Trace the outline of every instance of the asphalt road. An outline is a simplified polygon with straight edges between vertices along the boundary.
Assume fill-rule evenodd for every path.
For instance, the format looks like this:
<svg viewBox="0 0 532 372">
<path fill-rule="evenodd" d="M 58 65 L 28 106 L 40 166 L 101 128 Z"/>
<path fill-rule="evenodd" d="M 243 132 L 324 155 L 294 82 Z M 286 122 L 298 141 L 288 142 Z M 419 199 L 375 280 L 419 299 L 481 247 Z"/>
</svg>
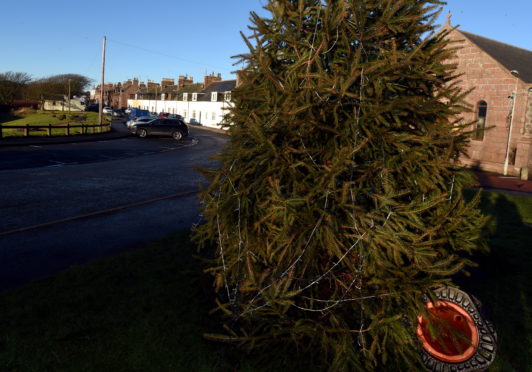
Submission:
<svg viewBox="0 0 532 372">
<path fill-rule="evenodd" d="M 0 291 L 13 288 L 95 258 L 130 249 L 181 228 L 187 228 L 200 220 L 196 191 L 206 181 L 194 167 L 216 168 L 216 162 L 209 157 L 219 152 L 226 140 L 223 135 L 199 129 L 191 129 L 190 137 L 178 142 L 165 138 L 138 139 L 133 137 L 107 141 L 8 148 L 0 149 Z"/>
</svg>

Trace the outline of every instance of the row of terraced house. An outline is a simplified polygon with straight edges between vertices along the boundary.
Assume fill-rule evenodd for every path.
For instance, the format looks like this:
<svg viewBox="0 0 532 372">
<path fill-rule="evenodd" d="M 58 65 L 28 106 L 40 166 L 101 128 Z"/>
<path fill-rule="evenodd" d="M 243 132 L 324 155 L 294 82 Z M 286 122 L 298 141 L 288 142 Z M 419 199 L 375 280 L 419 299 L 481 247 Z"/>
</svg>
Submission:
<svg viewBox="0 0 532 372">
<path fill-rule="evenodd" d="M 212 127 L 219 128 L 225 114 L 231 103 L 231 94 L 237 85 L 237 79 L 231 80 L 222 80 L 221 75 L 213 73 L 205 76 L 202 83 L 194 83 L 193 78 L 188 76 L 178 76 L 177 83 L 171 78 L 163 78 L 160 84 L 152 81 L 144 83 L 135 78 L 122 83 L 104 85 L 103 104 L 115 108 L 131 107 L 148 110 L 155 113 L 162 112 L 181 115 L 187 122 Z M 94 102 L 98 102 L 100 95 L 100 86 L 92 92 Z"/>
</svg>

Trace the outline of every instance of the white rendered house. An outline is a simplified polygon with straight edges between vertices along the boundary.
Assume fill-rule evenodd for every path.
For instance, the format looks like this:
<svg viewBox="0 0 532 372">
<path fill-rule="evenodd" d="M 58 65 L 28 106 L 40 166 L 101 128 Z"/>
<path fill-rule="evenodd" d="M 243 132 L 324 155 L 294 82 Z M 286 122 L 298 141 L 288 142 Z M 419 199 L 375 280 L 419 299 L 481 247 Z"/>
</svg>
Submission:
<svg viewBox="0 0 532 372">
<path fill-rule="evenodd" d="M 187 123 L 201 125 L 215 128 L 219 128 L 223 118 L 231 104 L 231 94 L 236 86 L 236 80 L 225 80 L 211 83 L 208 87 L 200 92 L 190 93 L 182 93 L 178 100 L 166 100 L 164 94 L 161 95 L 161 99 L 156 100 L 144 99 L 128 99 L 127 103 L 129 107 L 149 110 L 151 112 L 166 112 L 172 114 L 182 115 Z"/>
</svg>

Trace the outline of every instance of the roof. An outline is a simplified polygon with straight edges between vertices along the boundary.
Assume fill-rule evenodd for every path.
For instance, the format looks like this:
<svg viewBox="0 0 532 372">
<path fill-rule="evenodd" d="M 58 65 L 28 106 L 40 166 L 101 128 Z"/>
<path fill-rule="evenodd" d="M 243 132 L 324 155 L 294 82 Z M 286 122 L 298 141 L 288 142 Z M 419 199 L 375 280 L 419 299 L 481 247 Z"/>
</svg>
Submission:
<svg viewBox="0 0 532 372">
<path fill-rule="evenodd" d="M 226 81 L 222 81 L 214 82 L 207 87 L 203 92 L 205 93 L 216 92 L 226 92 L 234 90 L 236 86 L 236 80 L 224 80 Z"/>
<path fill-rule="evenodd" d="M 189 84 L 179 88 L 178 93 L 193 93 L 202 91 L 203 87 L 203 84 L 201 83 L 195 83 L 193 84 Z"/>
<path fill-rule="evenodd" d="M 532 84 L 532 51 L 520 48 L 464 31 L 457 30 L 468 39 L 510 71 L 517 70 L 519 74 L 518 77 L 526 83 Z"/>
<path fill-rule="evenodd" d="M 211 99 L 211 93 L 214 92 L 230 92 L 234 90 L 236 86 L 236 80 L 226 80 L 224 81 L 220 81 L 211 83 L 208 87 L 201 92 L 202 93 L 206 93 L 198 100 L 206 101 L 210 101 Z"/>
</svg>

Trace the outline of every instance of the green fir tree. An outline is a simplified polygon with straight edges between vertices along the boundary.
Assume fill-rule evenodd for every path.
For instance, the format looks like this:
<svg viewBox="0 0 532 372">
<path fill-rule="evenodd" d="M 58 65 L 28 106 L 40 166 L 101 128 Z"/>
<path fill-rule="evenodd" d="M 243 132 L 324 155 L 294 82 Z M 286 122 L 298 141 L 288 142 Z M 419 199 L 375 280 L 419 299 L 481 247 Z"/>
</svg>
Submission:
<svg viewBox="0 0 532 372">
<path fill-rule="evenodd" d="M 454 67 L 447 62 L 455 53 L 443 33 L 434 33 L 433 21 L 442 2 L 426 0 L 275 0 L 265 7 L 272 15 L 265 19 L 252 12 L 251 38 L 245 38 L 250 53 L 240 56 L 245 67 L 240 73 L 242 83 L 233 94 L 234 106 L 230 114 L 229 143 L 220 155 L 221 169 L 207 172 L 212 184 L 203 193 L 205 223 L 196 229 L 196 240 L 216 245 L 216 257 L 208 271 L 213 274 L 218 308 L 225 314 L 227 335 L 211 335 L 207 337 L 234 341 L 249 349 L 289 344 L 314 352 L 331 371 L 380 370 L 386 365 L 403 366 L 408 370 L 420 369 L 419 344 L 415 334 L 416 317 L 424 311 L 422 296 L 439 286 L 451 284 L 450 276 L 472 264 L 466 257 L 478 248 L 483 217 L 476 208 L 478 197 L 468 203 L 461 192 L 473 184 L 473 177 L 456 162 L 467 144 L 468 135 L 456 116 L 464 110 L 463 100 L 466 94 L 457 87 Z"/>
</svg>

